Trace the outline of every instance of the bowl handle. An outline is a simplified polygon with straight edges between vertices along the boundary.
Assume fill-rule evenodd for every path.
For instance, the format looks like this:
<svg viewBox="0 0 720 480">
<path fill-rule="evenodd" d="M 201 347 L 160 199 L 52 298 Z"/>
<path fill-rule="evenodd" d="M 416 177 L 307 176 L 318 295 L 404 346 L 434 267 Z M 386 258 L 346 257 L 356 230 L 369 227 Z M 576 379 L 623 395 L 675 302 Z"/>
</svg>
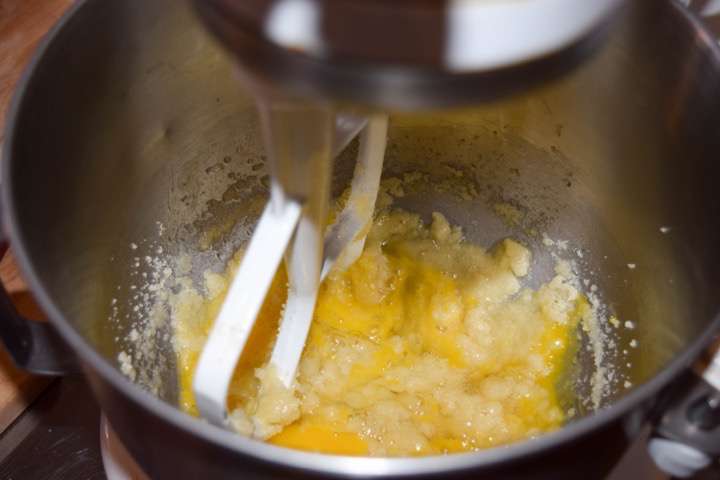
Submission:
<svg viewBox="0 0 720 480">
<path fill-rule="evenodd" d="M 16 310 L 4 286 L 0 281 L 0 340 L 17 366 L 35 374 L 44 375 L 62 375 L 79 372 L 79 367 L 75 355 L 61 338 L 50 323 L 34 321 L 23 318 Z M 0 238 L 0 259 L 4 256 L 8 248 L 7 242 Z"/>
</svg>

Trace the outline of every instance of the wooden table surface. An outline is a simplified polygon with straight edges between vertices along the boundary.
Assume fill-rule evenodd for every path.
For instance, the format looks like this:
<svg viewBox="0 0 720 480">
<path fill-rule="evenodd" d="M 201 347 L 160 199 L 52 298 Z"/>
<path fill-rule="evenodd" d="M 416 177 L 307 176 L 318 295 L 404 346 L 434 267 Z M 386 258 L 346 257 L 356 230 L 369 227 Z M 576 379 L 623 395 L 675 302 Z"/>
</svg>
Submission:
<svg viewBox="0 0 720 480">
<path fill-rule="evenodd" d="M 73 2 L 69 0 L 0 0 L 0 146 L 3 142 L 7 110 L 18 79 L 32 55 L 39 41 L 62 14 Z M 15 367 L 2 347 L 0 345 L 0 431 L 4 430 L 37 396 L 48 385 L 49 379 L 29 375 Z M 0 279 L 10 294 L 19 312 L 29 318 L 42 321 L 43 315 L 32 299 L 10 252 L 0 262 Z"/>
</svg>

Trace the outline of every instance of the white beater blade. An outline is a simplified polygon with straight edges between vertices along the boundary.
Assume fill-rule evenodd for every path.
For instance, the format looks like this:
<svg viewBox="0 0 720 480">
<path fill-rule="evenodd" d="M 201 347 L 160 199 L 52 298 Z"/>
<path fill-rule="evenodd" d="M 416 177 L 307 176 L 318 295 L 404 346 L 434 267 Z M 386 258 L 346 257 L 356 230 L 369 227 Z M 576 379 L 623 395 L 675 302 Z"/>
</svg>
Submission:
<svg viewBox="0 0 720 480">
<path fill-rule="evenodd" d="M 322 237 L 319 229 L 322 219 L 303 216 L 295 236 L 289 260 L 289 287 L 287 304 L 270 361 L 282 383 L 288 388 L 292 385 L 311 325 L 321 277 L 319 260 L 323 252 L 319 247 Z M 348 202 L 325 239 L 325 253 L 323 261 L 322 278 L 326 275 L 337 258 L 342 254 L 343 262 L 347 267 L 362 254 L 365 238 L 364 230 L 371 220 L 378 192 L 386 143 L 388 119 L 386 115 L 376 115 L 371 118 L 361 135 L 359 152 Z"/>
<path fill-rule="evenodd" d="M 387 140 L 388 119 L 387 115 L 375 115 L 370 118 L 366 127 L 361 134 L 359 152 L 352 182 L 350 195 L 347 203 L 326 236 L 324 250 L 324 261 L 322 275 L 323 280 L 338 260 L 337 268 L 346 269 L 359 257 L 363 250 L 366 236 L 365 230 L 371 222 L 379 189 L 383 163 Z"/>
<path fill-rule="evenodd" d="M 301 205 L 295 201 L 286 199 L 268 203 L 256 227 L 237 273 L 233 280 L 222 307 L 200 356 L 194 376 L 193 389 L 197 405 L 202 417 L 218 426 L 227 427 L 227 398 L 229 386 L 234 371 L 286 249 L 301 215 Z M 280 188 L 273 184 L 274 189 Z M 274 199 L 284 194 L 280 193 Z"/>
<path fill-rule="evenodd" d="M 292 384 L 295 374 L 306 340 L 312 320 L 320 282 L 320 271 L 322 263 L 322 234 L 317 220 L 303 214 L 298 226 L 287 261 L 289 282 L 287 301 L 270 362 L 282 383 L 289 388 Z"/>
<path fill-rule="evenodd" d="M 331 150 L 333 159 L 334 158 L 339 155 L 360 132 L 367 124 L 367 119 L 363 117 L 359 117 L 351 114 L 338 114 L 335 119 L 335 128 Z"/>
</svg>

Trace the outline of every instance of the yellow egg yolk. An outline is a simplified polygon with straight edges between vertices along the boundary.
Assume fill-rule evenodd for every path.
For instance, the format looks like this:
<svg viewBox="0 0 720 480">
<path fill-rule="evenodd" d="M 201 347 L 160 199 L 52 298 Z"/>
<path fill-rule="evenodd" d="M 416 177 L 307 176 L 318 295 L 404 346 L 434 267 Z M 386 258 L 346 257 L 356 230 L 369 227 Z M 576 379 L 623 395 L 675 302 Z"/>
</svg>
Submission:
<svg viewBox="0 0 720 480">
<path fill-rule="evenodd" d="M 361 257 L 345 271 L 333 273 L 321 286 L 312 326 L 293 392 L 274 397 L 271 388 L 262 389 L 265 369 L 285 300 L 287 277 L 282 268 L 277 275 L 235 373 L 228 403 L 240 416 L 245 434 L 259 436 L 257 425 L 270 426 L 262 430 L 270 443 L 296 449 L 347 455 L 419 455 L 476 450 L 528 438 L 559 427 L 565 419 L 557 386 L 572 347 L 576 325 L 589 308 L 584 297 L 559 275 L 536 291 L 522 288 L 519 280 L 529 269 L 530 254 L 524 247 L 507 239 L 490 252 L 468 243 L 439 215 L 428 228 L 419 217 L 405 212 L 378 214 Z M 219 286 L 203 297 L 193 290 L 179 293 L 175 314 L 182 409 L 197 416 L 191 383 L 200 348 L 221 305 L 228 284 L 240 259 L 238 254 L 225 275 L 212 277 Z M 263 418 L 263 404 L 283 408 L 289 397 L 295 404 L 285 410 L 299 412 L 293 416 Z"/>
</svg>

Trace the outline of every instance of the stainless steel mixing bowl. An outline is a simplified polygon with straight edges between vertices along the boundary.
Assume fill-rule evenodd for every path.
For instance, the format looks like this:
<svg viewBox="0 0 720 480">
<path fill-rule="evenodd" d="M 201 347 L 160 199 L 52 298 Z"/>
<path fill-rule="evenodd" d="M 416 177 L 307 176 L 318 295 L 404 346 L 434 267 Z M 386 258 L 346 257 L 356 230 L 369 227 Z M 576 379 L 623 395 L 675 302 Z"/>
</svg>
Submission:
<svg viewBox="0 0 720 480">
<path fill-rule="evenodd" d="M 236 225 L 258 213 L 250 200 L 265 193 L 264 161 L 253 104 L 234 79 L 231 62 L 203 31 L 184 4 L 169 0 L 79 1 L 47 38 L 19 87 L 11 112 L 4 150 L 2 199 L 5 228 L 27 279 L 63 340 L 71 347 L 119 436 L 153 478 L 279 478 L 316 476 L 449 476 L 471 474 L 475 478 L 575 478 L 579 467 L 585 477 L 603 477 L 648 417 L 662 389 L 681 373 L 712 339 L 718 325 L 720 266 L 720 162 L 720 50 L 700 24 L 672 2 L 635 1 L 610 30 L 608 41 L 590 60 L 562 80 L 505 101 L 459 111 L 392 117 L 386 174 L 419 170 L 450 179 L 459 170 L 471 179 L 479 195 L 462 203 L 452 194 L 433 192 L 405 199 L 406 205 L 425 214 L 436 208 L 466 229 L 469 238 L 487 245 L 509 234 L 528 244 L 537 255 L 538 281 L 550 267 L 540 234 L 570 240 L 584 255 L 578 261 L 619 318 L 634 320 L 638 328 L 619 335 L 606 360 L 635 385 L 630 390 L 617 383 L 598 412 L 588 409 L 562 429 L 531 441 L 475 453 L 412 459 L 349 458 L 291 451 L 244 438 L 206 424 L 179 411 L 171 341 L 162 335 L 171 326 L 163 324 L 155 343 L 157 356 L 143 367 L 157 379 L 155 394 L 125 378 L 116 359 L 137 316 L 132 311 L 135 257 L 193 251 L 195 269 L 220 266 L 242 238 Z M 19 361 L 53 369 L 33 339 L 6 309 L 1 333 Z M 337 161 L 335 189 L 341 189 L 351 170 L 351 151 Z M 496 204 L 507 204 L 521 212 L 520 222 L 503 222 L 496 214 Z M 577 361 L 580 380 L 595 368 L 581 352 Z M 117 298 L 118 313 L 113 315 L 112 298 Z"/>
</svg>

